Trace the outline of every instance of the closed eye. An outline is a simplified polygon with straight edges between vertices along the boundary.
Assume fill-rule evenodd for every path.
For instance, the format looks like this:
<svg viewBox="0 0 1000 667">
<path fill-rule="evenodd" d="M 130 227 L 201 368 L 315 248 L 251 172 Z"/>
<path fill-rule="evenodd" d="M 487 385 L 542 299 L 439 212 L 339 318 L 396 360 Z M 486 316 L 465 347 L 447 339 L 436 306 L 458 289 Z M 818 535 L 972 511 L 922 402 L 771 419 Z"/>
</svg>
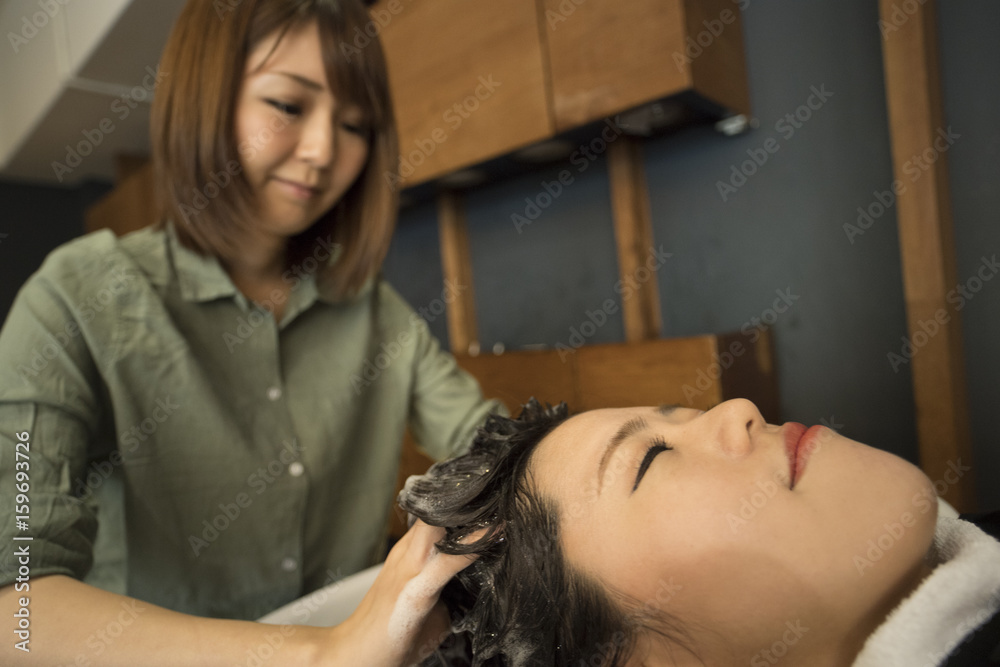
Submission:
<svg viewBox="0 0 1000 667">
<path fill-rule="evenodd" d="M 265 101 L 284 115 L 291 116 L 299 116 L 302 112 L 302 107 L 296 104 L 286 103 L 273 99 L 266 99 Z"/>
<path fill-rule="evenodd" d="M 645 455 L 639 465 L 637 474 L 632 493 L 636 491 L 640 483 L 655 457 L 664 451 L 672 450 L 674 447 L 667 445 L 665 441 L 658 437 L 653 439 L 651 446 L 647 450 Z"/>
<path fill-rule="evenodd" d="M 340 123 L 342 127 L 349 132 L 366 138 L 370 132 L 368 125 L 364 123 L 345 122 Z"/>
</svg>

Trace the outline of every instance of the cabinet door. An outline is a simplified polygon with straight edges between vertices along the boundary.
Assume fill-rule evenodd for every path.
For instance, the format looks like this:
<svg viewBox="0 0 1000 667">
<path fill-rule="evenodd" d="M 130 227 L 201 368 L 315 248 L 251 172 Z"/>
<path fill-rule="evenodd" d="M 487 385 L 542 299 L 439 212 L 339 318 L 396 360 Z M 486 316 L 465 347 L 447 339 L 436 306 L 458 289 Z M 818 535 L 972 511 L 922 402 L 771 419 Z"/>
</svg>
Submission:
<svg viewBox="0 0 1000 667">
<path fill-rule="evenodd" d="M 553 127 L 546 99 L 538 5 L 535 0 L 494 0 L 470 2 L 466 0 L 381 0 L 372 9 L 373 22 L 380 26 L 380 34 L 389 65 L 389 75 L 400 137 L 401 171 L 406 186 L 414 185 L 458 169 L 496 157 L 551 135 Z"/>
<path fill-rule="evenodd" d="M 741 21 L 737 3 L 732 0 L 568 0 L 539 0 L 544 9 L 542 18 L 551 70 L 556 130 L 561 131 L 612 115 L 647 102 L 692 89 L 724 108 L 741 112 L 748 110 Z"/>
</svg>

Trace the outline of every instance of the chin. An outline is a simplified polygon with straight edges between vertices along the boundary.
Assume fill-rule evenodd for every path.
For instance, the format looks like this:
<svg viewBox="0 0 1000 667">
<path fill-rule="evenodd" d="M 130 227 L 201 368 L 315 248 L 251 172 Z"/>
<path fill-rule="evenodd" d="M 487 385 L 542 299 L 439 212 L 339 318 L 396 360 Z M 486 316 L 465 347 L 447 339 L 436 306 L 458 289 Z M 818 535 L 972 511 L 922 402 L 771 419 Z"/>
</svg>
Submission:
<svg viewBox="0 0 1000 667">
<path fill-rule="evenodd" d="M 288 238 L 299 235 L 307 230 L 318 221 L 321 215 L 311 215 L 307 216 L 303 215 L 303 211 L 299 210 L 297 215 L 286 214 L 269 216 L 269 219 L 263 224 L 270 233 Z"/>
<path fill-rule="evenodd" d="M 853 486 L 859 500 L 858 510 L 864 518 L 861 523 L 865 528 L 863 541 L 867 548 L 871 539 L 877 547 L 890 546 L 881 550 L 907 560 L 922 557 L 930 546 L 935 531 L 938 511 L 937 498 L 932 482 L 917 466 L 894 454 L 852 441 L 847 441 L 860 449 L 854 469 L 859 476 L 859 484 Z M 877 554 L 880 548 L 872 551 Z"/>
</svg>

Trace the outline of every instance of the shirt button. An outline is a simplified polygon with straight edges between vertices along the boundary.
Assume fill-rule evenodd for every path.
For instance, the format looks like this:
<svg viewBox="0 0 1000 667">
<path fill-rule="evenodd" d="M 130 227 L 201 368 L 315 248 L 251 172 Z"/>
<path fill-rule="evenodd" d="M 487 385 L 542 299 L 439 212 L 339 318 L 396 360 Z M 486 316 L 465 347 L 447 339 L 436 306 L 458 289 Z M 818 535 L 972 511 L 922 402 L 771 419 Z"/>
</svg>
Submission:
<svg viewBox="0 0 1000 667">
<path fill-rule="evenodd" d="M 271 386 L 267 391 L 267 397 L 272 401 L 276 401 L 282 396 L 282 391 L 280 387 L 276 386 Z"/>
<path fill-rule="evenodd" d="M 281 563 L 281 567 L 284 571 L 289 572 L 296 570 L 298 564 L 296 559 L 289 557 L 285 557 Z"/>
<path fill-rule="evenodd" d="M 289 474 L 294 477 L 298 477 L 302 475 L 304 471 L 304 467 L 301 462 L 295 461 L 288 466 Z"/>
</svg>

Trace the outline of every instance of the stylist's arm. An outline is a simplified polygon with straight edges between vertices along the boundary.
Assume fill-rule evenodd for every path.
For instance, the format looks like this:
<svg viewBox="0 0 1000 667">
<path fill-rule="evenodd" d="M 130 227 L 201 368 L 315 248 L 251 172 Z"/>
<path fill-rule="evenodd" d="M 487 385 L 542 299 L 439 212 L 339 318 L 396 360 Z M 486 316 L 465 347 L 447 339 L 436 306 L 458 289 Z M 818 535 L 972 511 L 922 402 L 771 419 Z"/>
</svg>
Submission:
<svg viewBox="0 0 1000 667">
<path fill-rule="evenodd" d="M 448 556 L 436 553 L 433 544 L 443 536 L 443 530 L 418 522 L 394 547 L 373 586 L 355 613 L 339 626 L 332 628 L 268 625 L 246 621 L 208 619 L 175 612 L 125 596 L 110 593 L 65 576 L 45 576 L 31 582 L 31 652 L 16 650 L 10 637 L 0 647 L 0 663 L 7 665 L 81 665 L 165 667 L 199 667 L 267 664 L 336 667 L 393 667 L 412 664 L 430 654 L 444 638 L 449 626 L 445 611 L 437 602 L 440 591 L 451 577 L 473 561 L 467 556 Z M 0 590 L 0 618 L 12 619 L 21 595 L 11 585 Z"/>
<path fill-rule="evenodd" d="M 441 554 L 433 546 L 446 534 L 443 528 L 431 527 L 418 520 L 392 550 L 372 587 L 357 609 L 346 621 L 336 628 L 333 646 L 337 659 L 329 664 L 388 666 L 419 663 L 438 647 L 450 631 L 450 623 L 445 606 L 438 601 L 442 589 L 457 573 L 473 562 L 474 556 Z"/>
</svg>

